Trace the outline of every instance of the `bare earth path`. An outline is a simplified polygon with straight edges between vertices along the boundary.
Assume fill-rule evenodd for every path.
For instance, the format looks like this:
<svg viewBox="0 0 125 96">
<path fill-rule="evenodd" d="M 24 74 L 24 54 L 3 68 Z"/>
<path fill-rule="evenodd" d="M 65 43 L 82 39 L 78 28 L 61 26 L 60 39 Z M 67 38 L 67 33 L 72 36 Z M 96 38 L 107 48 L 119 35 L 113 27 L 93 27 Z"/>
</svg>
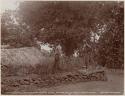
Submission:
<svg viewBox="0 0 125 96">
<path fill-rule="evenodd" d="M 113 94 L 117 95 L 119 94 L 123 94 L 124 88 L 124 77 L 123 73 L 119 72 L 118 73 L 108 72 L 108 81 L 97 81 L 83 82 L 68 84 L 64 84 L 57 86 L 45 88 L 41 88 L 36 86 L 29 85 L 31 86 L 25 86 L 18 90 L 17 90 L 13 93 L 10 94 L 78 94 L 76 95 L 85 94 L 108 94 L 106 95 Z M 17 93 L 15 92 L 19 92 L 19 93 Z M 18 91 L 22 91 L 20 92 Z"/>
</svg>

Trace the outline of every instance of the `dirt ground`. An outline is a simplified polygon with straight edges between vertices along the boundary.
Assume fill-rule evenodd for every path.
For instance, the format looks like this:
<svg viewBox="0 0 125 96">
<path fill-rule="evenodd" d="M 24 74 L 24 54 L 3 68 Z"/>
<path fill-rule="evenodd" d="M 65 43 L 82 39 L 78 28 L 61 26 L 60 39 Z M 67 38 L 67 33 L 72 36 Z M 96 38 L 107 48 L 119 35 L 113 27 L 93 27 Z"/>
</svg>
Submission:
<svg viewBox="0 0 125 96">
<path fill-rule="evenodd" d="M 95 94 L 100 95 L 98 94 L 102 95 L 104 94 L 111 95 L 115 94 L 116 95 L 121 94 L 119 95 L 123 94 L 124 88 L 124 76 L 123 72 L 117 71 L 119 72 L 115 72 L 107 71 L 108 81 L 95 81 L 83 82 L 67 84 L 63 84 L 56 86 L 40 88 L 40 87 L 32 85 L 24 85 L 18 88 L 16 88 L 16 90 L 10 93 L 6 93 L 9 94 L 28 94 L 26 95 L 31 94 L 35 94 L 33 95 L 42 94 L 40 95 L 45 94 L 59 94 L 59 95 L 63 94 L 67 95 L 65 94 L 81 95 L 94 95 L 92 94 L 97 95 Z"/>
</svg>

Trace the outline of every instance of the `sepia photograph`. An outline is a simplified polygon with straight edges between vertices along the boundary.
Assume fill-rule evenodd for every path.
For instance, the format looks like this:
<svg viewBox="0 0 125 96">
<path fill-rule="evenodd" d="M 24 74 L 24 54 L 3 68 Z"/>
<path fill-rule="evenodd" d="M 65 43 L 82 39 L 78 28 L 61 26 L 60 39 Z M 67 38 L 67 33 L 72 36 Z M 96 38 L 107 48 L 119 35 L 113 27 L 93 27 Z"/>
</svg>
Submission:
<svg viewBox="0 0 125 96">
<path fill-rule="evenodd" d="M 112 1 L 42 1 L 8 0 L 1 0 L 1 9 L 0 13 L 1 19 L 1 95 L 123 95 L 124 93 L 124 1 L 118 1 L 120 0 Z"/>
</svg>

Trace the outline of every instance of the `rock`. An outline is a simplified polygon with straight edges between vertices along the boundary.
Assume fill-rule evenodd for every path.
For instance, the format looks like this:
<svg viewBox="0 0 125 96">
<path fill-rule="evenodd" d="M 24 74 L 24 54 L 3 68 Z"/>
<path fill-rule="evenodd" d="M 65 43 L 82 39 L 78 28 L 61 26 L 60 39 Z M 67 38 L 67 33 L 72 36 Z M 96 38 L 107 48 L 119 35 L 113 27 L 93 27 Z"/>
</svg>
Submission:
<svg viewBox="0 0 125 96">
<path fill-rule="evenodd" d="M 29 81 L 29 79 L 25 79 L 27 78 L 23 79 L 25 81 Z"/>
<path fill-rule="evenodd" d="M 15 87 L 19 87 L 19 84 L 14 84 L 11 86 Z"/>
<path fill-rule="evenodd" d="M 29 85 L 31 83 L 28 81 L 20 80 L 20 84 L 23 85 Z"/>
<path fill-rule="evenodd" d="M 36 81 L 35 79 L 34 84 L 39 84 L 41 82 L 37 80 Z"/>
<path fill-rule="evenodd" d="M 91 78 L 92 82 L 94 79 L 94 81 L 98 79 L 97 78 L 96 76 L 91 76 Z"/>
<path fill-rule="evenodd" d="M 70 74 L 68 74 L 67 77 L 70 78 L 73 76 Z"/>
</svg>

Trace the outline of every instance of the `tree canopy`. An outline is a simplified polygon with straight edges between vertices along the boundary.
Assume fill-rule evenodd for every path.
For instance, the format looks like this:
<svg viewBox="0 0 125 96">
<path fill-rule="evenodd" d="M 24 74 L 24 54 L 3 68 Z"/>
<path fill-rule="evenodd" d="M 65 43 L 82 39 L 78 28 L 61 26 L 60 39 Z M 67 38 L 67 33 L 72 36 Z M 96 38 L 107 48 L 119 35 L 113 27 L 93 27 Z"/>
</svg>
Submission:
<svg viewBox="0 0 125 96">
<path fill-rule="evenodd" d="M 20 3 L 18 10 L 12 11 L 8 10 L 3 13 L 1 19 L 1 25 L 2 43 L 9 44 L 15 47 L 33 46 L 34 41 L 34 38 L 36 38 L 42 42 L 44 43 L 48 43 L 54 45 L 54 46 L 59 45 L 62 47 L 62 50 L 66 56 L 71 56 L 75 51 L 79 52 L 79 55 L 83 56 L 84 54 L 83 46 L 85 45 L 85 41 L 92 47 L 93 51 L 92 50 L 93 56 L 98 63 L 99 64 L 105 65 L 106 64 L 110 66 L 111 64 L 115 64 L 120 67 L 122 63 L 123 65 L 124 57 L 124 6 L 123 2 L 111 1 L 83 1 L 49 1 L 25 1 Z"/>
<path fill-rule="evenodd" d="M 29 25 L 32 30 L 33 34 L 33 36 L 38 38 L 41 41 L 47 43 L 45 42 L 52 44 L 59 43 L 62 47 L 63 52 L 67 55 L 72 55 L 77 48 L 79 48 L 79 46 L 83 44 L 83 40 L 88 40 L 86 41 L 90 42 L 91 36 L 91 32 L 95 32 L 99 29 L 105 24 L 107 24 L 107 22 L 109 22 L 112 17 L 112 10 L 115 5 L 117 5 L 117 2 L 91 2 L 87 1 L 83 2 L 81 1 L 77 2 L 77 1 L 72 2 L 68 1 L 60 1 L 62 2 L 56 1 L 48 2 L 42 1 L 44 2 L 38 1 L 32 1 L 30 2 L 26 1 L 28 2 L 23 2 L 21 3 L 18 11 L 20 16 L 25 23 Z"/>
<path fill-rule="evenodd" d="M 100 64 L 106 65 L 105 64 L 109 67 L 113 66 L 113 67 L 117 68 L 121 66 L 121 64 L 124 64 L 124 10 L 123 3 L 118 4 L 120 5 L 114 6 L 112 21 L 110 22 L 108 22 L 109 27 L 107 29 L 105 32 L 106 33 L 103 33 L 99 40 L 99 45 L 100 43 L 99 48 L 100 46 L 99 51 L 99 60 L 98 60 Z"/>
<path fill-rule="evenodd" d="M 6 10 L 8 11 L 6 11 L 2 14 L 1 21 L 1 28 L 2 26 L 1 31 L 1 35 L 2 33 L 1 39 L 1 43 L 4 44 L 8 44 L 14 47 L 18 47 L 31 46 L 32 44 L 31 34 L 32 34 L 30 31 L 30 30 L 27 25 L 18 18 L 16 16 L 17 12 L 16 14 L 16 11 Z"/>
</svg>

